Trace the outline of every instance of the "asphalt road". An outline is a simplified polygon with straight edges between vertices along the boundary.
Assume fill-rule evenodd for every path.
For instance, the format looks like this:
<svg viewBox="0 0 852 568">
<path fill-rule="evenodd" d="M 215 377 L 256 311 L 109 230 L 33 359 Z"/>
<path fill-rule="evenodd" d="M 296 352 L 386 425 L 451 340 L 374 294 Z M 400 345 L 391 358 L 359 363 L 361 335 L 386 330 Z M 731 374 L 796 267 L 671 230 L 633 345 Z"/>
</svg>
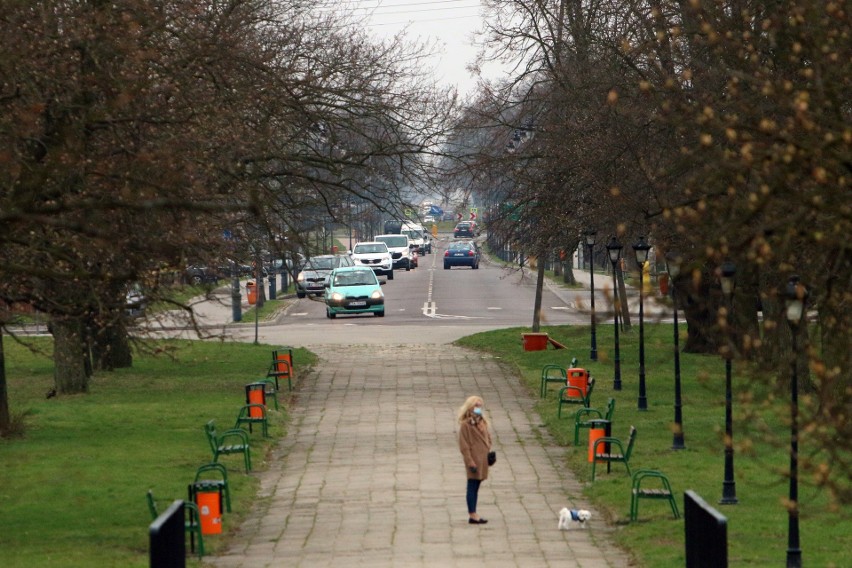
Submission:
<svg viewBox="0 0 852 568">
<path fill-rule="evenodd" d="M 502 267 L 483 260 L 478 270 L 463 267 L 443 268 L 443 254 L 449 240 L 445 238 L 436 241 L 431 254 L 421 256 L 417 269 L 395 271 L 395 278 L 386 282 L 382 288 L 386 297 L 386 317 L 379 318 L 369 314 L 361 315 L 339 316 L 333 320 L 326 318 L 322 297 L 312 297 L 296 300 L 273 325 L 262 326 L 258 331 L 259 341 L 303 346 L 333 343 L 345 344 L 380 343 L 444 343 L 483 330 L 532 324 L 535 293 L 535 276 L 516 267 Z M 587 323 L 589 317 L 581 297 L 589 291 L 567 291 L 557 295 L 547 287 L 543 290 L 542 309 L 542 323 L 552 325 L 579 324 Z M 254 335 L 254 329 L 232 329 L 228 332 L 243 337 Z"/>
</svg>

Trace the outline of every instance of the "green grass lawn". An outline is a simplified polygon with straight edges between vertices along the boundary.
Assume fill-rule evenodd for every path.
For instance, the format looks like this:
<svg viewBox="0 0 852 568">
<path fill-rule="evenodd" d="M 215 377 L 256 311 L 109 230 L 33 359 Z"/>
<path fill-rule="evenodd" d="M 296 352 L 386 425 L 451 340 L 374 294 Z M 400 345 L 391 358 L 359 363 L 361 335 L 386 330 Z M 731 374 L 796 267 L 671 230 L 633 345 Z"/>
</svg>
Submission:
<svg viewBox="0 0 852 568">
<path fill-rule="evenodd" d="M 24 422 L 23 437 L 0 440 L 0 566 L 81 567 L 106 566 L 148 566 L 148 526 L 151 521 L 146 502 L 146 491 L 152 489 L 163 510 L 174 498 L 184 498 L 198 466 L 210 462 L 211 454 L 202 426 L 214 418 L 220 430 L 232 427 L 245 397 L 245 385 L 265 376 L 274 346 L 233 343 L 170 341 L 161 343 L 160 357 L 137 355 L 133 368 L 98 374 L 92 379 L 90 394 L 46 399 L 45 394 L 53 385 L 53 363 L 45 354 L 34 354 L 5 337 L 4 342 L 11 412 Z M 225 456 L 220 460 L 228 466 L 234 511 L 224 516 L 225 535 L 208 537 L 205 544 L 209 551 L 220 549 L 248 511 L 256 491 L 257 479 L 244 475 L 241 456 Z M 258 427 L 251 436 L 253 466 L 262 469 L 271 441 L 261 439 Z M 283 405 L 281 411 L 271 411 L 271 440 L 285 434 L 287 415 Z M 315 363 L 314 355 L 300 349 L 294 353 L 298 372 Z M 49 340 L 39 340 L 41 349 L 50 350 Z"/>
<path fill-rule="evenodd" d="M 520 334 L 529 329 L 519 328 L 482 333 L 457 341 L 461 345 L 493 353 L 518 370 L 532 393 L 538 398 L 541 368 L 550 362 L 568 367 L 573 356 L 596 378 L 591 407 L 604 408 L 610 396 L 616 399 L 612 435 L 626 441 L 631 424 L 639 432 L 630 465 L 631 470 L 657 469 L 669 476 L 682 515 L 684 490 L 692 489 L 728 518 L 729 565 L 734 566 L 779 566 L 785 563 L 787 543 L 787 512 L 784 503 L 788 494 L 789 428 L 782 415 L 787 409 L 782 400 L 774 403 L 768 388 L 756 378 L 747 365 L 735 363 L 733 370 L 733 424 L 737 505 L 718 505 L 724 477 L 724 361 L 718 356 L 681 354 L 683 416 L 686 450 L 672 451 L 674 380 L 671 324 L 645 324 L 647 411 L 638 411 L 638 326 L 621 336 L 622 391 L 613 391 L 613 326 L 598 326 L 598 362 L 589 362 L 590 340 L 589 328 L 561 326 L 541 328 L 569 349 L 524 352 Z M 616 525 L 615 539 L 635 556 L 639 565 L 651 568 L 681 567 L 685 564 L 683 519 L 674 520 L 666 501 L 641 500 L 638 522 L 629 523 L 630 479 L 623 464 L 613 464 L 610 474 L 599 464 L 595 483 L 591 484 L 591 465 L 588 461 L 588 430 L 581 430 L 580 445 L 574 448 L 573 405 L 563 407 L 562 419 L 557 418 L 556 385 L 551 385 L 550 394 L 536 405 L 545 428 L 565 450 L 564 463 L 585 485 L 586 496 Z M 848 566 L 847 550 L 852 550 L 852 523 L 848 511 L 831 506 L 826 495 L 805 478 L 799 484 L 801 545 L 805 566 L 835 567 Z M 800 437 L 800 451 L 809 452 L 807 432 Z M 562 493 L 557 486 L 553 498 Z"/>
<path fill-rule="evenodd" d="M 212 458 L 202 428 L 213 417 L 221 428 L 231 427 L 244 400 L 244 386 L 265 375 L 274 346 L 233 343 L 170 341 L 160 343 L 161 356 L 137 355 L 133 368 L 94 376 L 89 394 L 48 399 L 44 395 L 52 386 L 53 361 L 44 354 L 31 353 L 7 337 L 4 342 L 11 411 L 26 425 L 22 437 L 0 440 L 0 567 L 148 566 L 148 513 L 144 495 L 150 487 L 165 506 L 173 498 L 183 498 L 197 468 Z M 592 399 L 593 406 L 603 407 L 610 396 L 617 399 L 613 435 L 626 438 L 630 425 L 637 426 L 638 436 L 631 469 L 656 468 L 669 475 L 682 510 L 682 491 L 692 489 L 727 516 L 730 566 L 778 566 L 784 563 L 787 539 L 787 516 L 784 505 L 788 484 L 782 474 L 788 463 L 786 426 L 768 392 L 743 364 L 734 366 L 737 506 L 718 506 L 723 479 L 724 363 L 718 356 L 681 355 L 686 451 L 672 452 L 673 380 L 670 324 L 646 324 L 647 412 L 637 411 L 638 329 L 622 334 L 622 391 L 612 391 L 612 326 L 598 327 L 599 362 L 590 364 L 588 327 L 554 327 L 542 329 L 570 349 L 523 352 L 519 328 L 479 334 L 459 341 L 462 345 L 494 353 L 519 372 L 532 393 L 538 397 L 540 368 L 547 363 L 567 364 L 576 355 L 597 380 Z M 590 484 L 590 465 L 587 461 L 587 431 L 582 432 L 580 448 L 573 447 L 572 407 L 557 420 L 554 392 L 537 407 L 545 427 L 565 449 L 563 465 L 587 483 L 585 493 L 616 527 L 614 538 L 637 558 L 637 565 L 652 568 L 684 566 L 683 520 L 673 520 L 664 501 L 642 501 L 639 522 L 628 523 L 630 482 L 623 465 L 614 463 L 611 474 L 599 466 L 597 482 Z M 832 508 L 825 495 L 804 478 L 800 484 L 802 549 L 805 566 L 845 566 L 845 551 L 852 548 L 849 513 Z M 232 486 L 234 511 L 224 517 L 225 535 L 207 537 L 206 546 L 212 553 L 223 548 L 248 511 L 257 488 L 256 479 L 242 474 L 241 456 L 225 456 Z M 269 443 L 256 430 L 252 437 L 254 468 L 262 468 Z M 287 414 L 272 411 L 272 438 L 286 434 Z M 302 372 L 316 361 L 310 353 L 296 350 L 297 371 Z M 809 439 L 805 433 L 799 446 L 806 452 Z M 554 500 L 564 493 L 561 487 L 554 487 Z M 50 342 L 42 339 L 39 347 L 49 351 Z"/>
</svg>

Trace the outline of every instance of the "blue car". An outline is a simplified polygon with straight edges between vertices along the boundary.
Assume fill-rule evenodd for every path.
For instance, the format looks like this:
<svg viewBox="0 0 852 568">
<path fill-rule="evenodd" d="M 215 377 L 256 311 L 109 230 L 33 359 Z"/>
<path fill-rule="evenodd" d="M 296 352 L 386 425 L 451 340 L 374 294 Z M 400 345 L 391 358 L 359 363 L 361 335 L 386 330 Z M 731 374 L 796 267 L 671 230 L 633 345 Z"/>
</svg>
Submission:
<svg viewBox="0 0 852 568">
<path fill-rule="evenodd" d="M 380 283 L 374 271 L 368 267 L 354 266 L 338 268 L 331 273 L 325 288 L 325 301 L 327 308 L 327 318 L 334 318 L 339 314 L 352 314 L 371 313 L 378 317 L 385 316 L 384 297 L 381 287 L 384 282 Z"/>
<path fill-rule="evenodd" d="M 443 262 L 444 269 L 449 269 L 453 266 L 468 266 L 474 269 L 479 269 L 480 253 L 476 245 L 473 241 L 457 241 L 450 243 L 448 248 L 445 252 Z"/>
</svg>

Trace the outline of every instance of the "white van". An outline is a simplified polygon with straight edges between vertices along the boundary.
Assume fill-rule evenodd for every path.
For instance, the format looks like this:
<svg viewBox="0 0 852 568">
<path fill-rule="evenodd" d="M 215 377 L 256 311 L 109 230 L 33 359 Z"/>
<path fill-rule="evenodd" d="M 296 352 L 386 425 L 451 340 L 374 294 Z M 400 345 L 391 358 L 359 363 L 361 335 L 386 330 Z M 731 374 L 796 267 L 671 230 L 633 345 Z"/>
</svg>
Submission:
<svg viewBox="0 0 852 568">
<path fill-rule="evenodd" d="M 401 227 L 401 234 L 405 234 L 409 237 L 410 243 L 416 250 L 419 255 L 423 255 L 431 253 L 431 240 L 430 235 L 422 225 L 410 222 L 404 222 Z"/>
<path fill-rule="evenodd" d="M 391 255 L 394 269 L 403 268 L 407 271 L 410 271 L 412 267 L 410 243 L 408 236 L 405 234 L 386 234 L 374 236 L 373 241 L 385 243 Z"/>
</svg>

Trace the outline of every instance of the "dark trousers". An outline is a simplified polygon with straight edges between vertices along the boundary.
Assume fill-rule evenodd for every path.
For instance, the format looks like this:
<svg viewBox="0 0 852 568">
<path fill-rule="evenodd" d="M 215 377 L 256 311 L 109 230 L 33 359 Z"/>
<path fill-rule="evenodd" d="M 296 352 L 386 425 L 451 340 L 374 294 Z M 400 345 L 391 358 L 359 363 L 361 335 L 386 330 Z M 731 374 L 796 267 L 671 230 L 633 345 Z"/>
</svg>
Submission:
<svg viewBox="0 0 852 568">
<path fill-rule="evenodd" d="M 467 486 L 466 499 L 469 513 L 472 514 L 476 512 L 478 493 L 481 482 L 479 479 L 467 479 Z"/>
</svg>

